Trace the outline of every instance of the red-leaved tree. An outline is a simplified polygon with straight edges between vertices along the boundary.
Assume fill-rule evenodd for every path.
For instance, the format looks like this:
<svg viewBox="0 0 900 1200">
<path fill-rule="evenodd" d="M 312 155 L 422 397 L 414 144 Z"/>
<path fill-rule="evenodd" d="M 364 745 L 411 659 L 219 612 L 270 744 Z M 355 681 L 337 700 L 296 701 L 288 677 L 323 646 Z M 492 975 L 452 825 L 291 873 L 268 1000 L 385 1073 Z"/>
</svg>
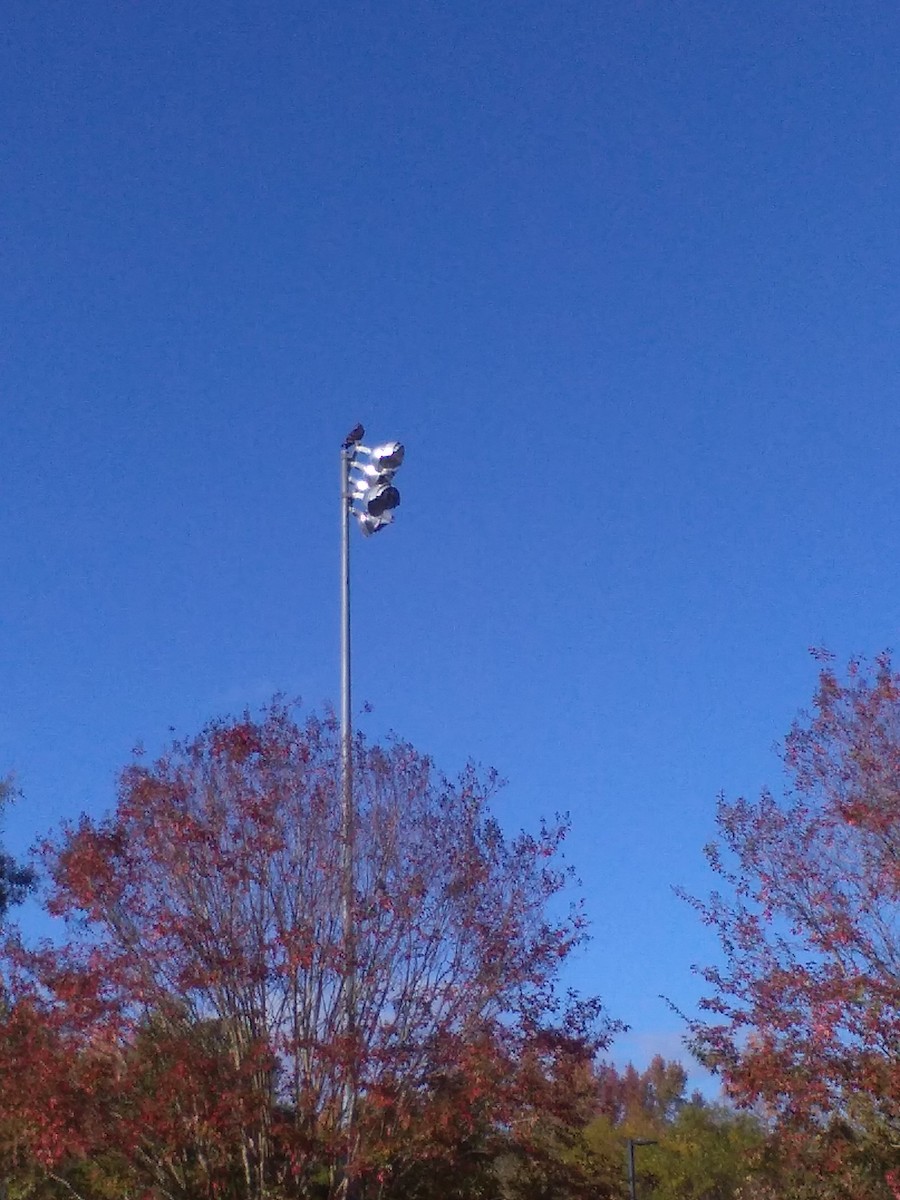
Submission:
<svg viewBox="0 0 900 1200">
<path fill-rule="evenodd" d="M 702 1004 L 705 1016 L 692 1026 L 697 1050 L 722 1073 L 733 1096 L 744 1102 L 762 1100 L 788 1125 L 845 1130 L 848 1142 L 868 1141 L 887 1168 L 900 1166 L 900 678 L 885 655 L 871 667 L 855 661 L 843 680 L 825 660 L 812 713 L 795 723 L 784 744 L 784 761 L 791 785 L 782 800 L 764 792 L 758 800 L 719 801 L 719 839 L 706 852 L 724 887 L 705 901 L 693 901 L 706 922 L 717 930 L 723 951 L 723 965 L 701 971 L 711 990 Z"/>
<path fill-rule="evenodd" d="M 343 917 L 343 848 L 337 798 L 339 751 L 335 720 L 310 716 L 300 725 L 290 709 L 276 703 L 259 719 L 217 722 L 148 765 L 140 757 L 121 774 L 117 808 L 107 821 L 82 820 L 43 847 L 51 912 L 69 920 L 67 944 L 31 950 L 18 941 L 7 948 L 9 1007 L 0 1030 L 0 1107 L 22 1154 L 56 1174 L 84 1161 L 113 1163 L 135 1195 L 243 1197 L 329 1195 L 350 1178 L 357 1192 L 388 1196 L 422 1180 L 424 1163 L 444 1169 L 463 1153 L 479 1162 L 505 1139 L 524 1139 L 540 1117 L 543 1097 L 530 1046 L 551 1058 L 553 1045 L 590 1056 L 608 1033 L 595 1002 L 559 1001 L 559 967 L 586 934 L 581 906 L 564 901 L 567 875 L 558 862 L 565 821 L 508 839 L 488 811 L 496 780 L 470 769 L 452 784 L 408 744 L 354 745 L 357 814 L 350 945 Z"/>
</svg>

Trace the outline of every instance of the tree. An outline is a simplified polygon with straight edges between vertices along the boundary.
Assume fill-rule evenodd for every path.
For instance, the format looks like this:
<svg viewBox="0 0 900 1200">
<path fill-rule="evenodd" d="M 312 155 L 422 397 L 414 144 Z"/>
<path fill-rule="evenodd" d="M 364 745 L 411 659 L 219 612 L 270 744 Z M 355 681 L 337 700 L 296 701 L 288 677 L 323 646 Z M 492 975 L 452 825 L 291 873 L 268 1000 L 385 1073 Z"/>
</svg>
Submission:
<svg viewBox="0 0 900 1200">
<path fill-rule="evenodd" d="M 569 875 L 559 862 L 565 820 L 509 840 L 488 811 L 497 780 L 469 768 L 452 784 L 407 743 L 374 746 L 356 738 L 354 779 L 358 809 L 351 945 L 342 922 L 342 849 L 337 790 L 339 748 L 335 721 L 311 715 L 300 725 L 291 710 L 276 702 L 261 718 L 213 723 L 148 766 L 139 758 L 120 775 L 117 810 L 103 822 L 84 817 L 42 848 L 51 886 L 49 909 L 70 922 L 67 944 L 33 950 L 16 941 L 7 947 L 15 1005 L 0 1033 L 0 1092 L 25 1134 L 30 1155 L 55 1170 L 105 1154 L 128 1167 L 135 1184 L 173 1196 L 327 1196 L 340 1187 L 341 1163 L 367 1195 L 418 1194 L 462 1154 L 477 1162 L 528 1135 L 541 1113 L 548 1080 L 529 1066 L 557 1044 L 575 1045 L 589 1058 L 611 1031 L 596 1003 L 558 996 L 559 966 L 586 935 L 582 907 L 562 902 Z M 32 1082 L 25 1095 L 2 1086 L 24 1071 Z M 359 1097 L 348 1117 L 347 1096 Z"/>
<path fill-rule="evenodd" d="M 681 1063 L 656 1054 L 644 1070 L 640 1071 L 630 1062 L 620 1071 L 611 1063 L 602 1064 L 596 1069 L 599 1112 L 617 1126 L 626 1126 L 634 1136 L 658 1132 L 671 1121 L 688 1101 L 685 1095 L 687 1072 Z"/>
<path fill-rule="evenodd" d="M 665 1131 L 658 1146 L 647 1149 L 648 1170 L 656 1177 L 655 1200 L 737 1200 L 741 1197 L 764 1194 L 759 1182 L 761 1159 L 766 1140 L 764 1128 L 753 1116 L 695 1099 L 682 1107 Z"/>
<path fill-rule="evenodd" d="M 11 856 L 0 849 L 0 930 L 4 927 L 9 908 L 22 902 L 35 885 L 35 874 L 32 868 L 19 863 Z M 8 1173 L 19 1131 L 13 1122 L 9 1121 L 0 1104 L 0 1178 Z M 0 813 L 14 798 L 16 793 L 11 778 L 0 779 Z M 0 1022 L 8 1015 L 10 1001 L 5 980 L 0 972 Z"/>
<path fill-rule="evenodd" d="M 768 1200 L 788 1194 L 765 1190 L 773 1173 L 763 1153 L 768 1150 L 767 1130 L 754 1116 L 737 1112 L 729 1106 L 708 1103 L 698 1091 L 687 1097 L 687 1073 L 682 1065 L 657 1055 L 642 1072 L 630 1064 L 621 1069 L 604 1063 L 595 1072 L 595 1113 L 582 1134 L 596 1165 L 595 1169 L 619 1180 L 619 1195 L 627 1196 L 623 1165 L 628 1138 L 645 1141 L 635 1159 L 639 1195 L 666 1200 Z"/>
<path fill-rule="evenodd" d="M 733 1097 L 745 1103 L 762 1100 L 784 1125 L 818 1138 L 839 1123 L 846 1136 L 828 1139 L 833 1172 L 838 1170 L 841 1143 L 856 1157 L 864 1144 L 887 1173 L 900 1166 L 900 679 L 884 655 L 872 667 L 854 661 L 841 681 L 826 657 L 811 713 L 796 721 L 785 742 L 783 755 L 790 786 L 781 801 L 765 791 L 758 800 L 719 801 L 717 818 L 719 838 L 706 852 L 724 887 L 704 901 L 692 901 L 704 920 L 719 933 L 724 964 L 700 972 L 711 990 L 702 1003 L 703 1017 L 691 1024 L 695 1047 L 708 1064 L 721 1072 Z"/>
<path fill-rule="evenodd" d="M 34 886 L 35 878 L 33 870 L 18 863 L 7 853 L 0 851 L 0 922 L 2 922 L 10 907 L 20 903 Z M 12 782 L 9 778 L 0 780 L 0 813 L 12 800 L 15 794 Z"/>
</svg>

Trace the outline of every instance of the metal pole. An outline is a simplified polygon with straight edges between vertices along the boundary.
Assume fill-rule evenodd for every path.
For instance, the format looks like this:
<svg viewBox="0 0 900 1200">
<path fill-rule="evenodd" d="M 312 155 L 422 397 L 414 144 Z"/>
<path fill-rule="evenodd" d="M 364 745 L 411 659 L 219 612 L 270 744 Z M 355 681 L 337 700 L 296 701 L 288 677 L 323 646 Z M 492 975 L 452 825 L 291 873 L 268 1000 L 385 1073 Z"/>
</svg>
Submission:
<svg viewBox="0 0 900 1200">
<path fill-rule="evenodd" d="M 632 1139 L 628 1139 L 627 1147 L 628 1149 L 628 1172 L 629 1192 L 630 1200 L 637 1200 L 636 1191 L 635 1166 L 635 1141 Z"/>
<path fill-rule="evenodd" d="M 635 1146 L 643 1146 L 658 1145 L 657 1139 L 643 1138 L 629 1138 L 627 1141 L 627 1162 L 630 1200 L 637 1200 L 635 1161 Z"/>
<path fill-rule="evenodd" d="M 352 1156 L 355 1123 L 356 1089 L 355 1035 L 356 1031 L 356 972 L 354 934 L 354 900 L 355 816 L 353 796 L 351 689 L 350 604 L 350 469 L 353 451 L 346 447 L 341 450 L 341 707 L 340 722 L 342 883 L 341 890 L 342 928 L 344 959 L 344 1030 L 348 1057 L 346 1069 L 342 1115 L 346 1140 L 347 1167 Z M 344 1176 L 345 1195 L 349 1185 L 349 1176 Z"/>
</svg>

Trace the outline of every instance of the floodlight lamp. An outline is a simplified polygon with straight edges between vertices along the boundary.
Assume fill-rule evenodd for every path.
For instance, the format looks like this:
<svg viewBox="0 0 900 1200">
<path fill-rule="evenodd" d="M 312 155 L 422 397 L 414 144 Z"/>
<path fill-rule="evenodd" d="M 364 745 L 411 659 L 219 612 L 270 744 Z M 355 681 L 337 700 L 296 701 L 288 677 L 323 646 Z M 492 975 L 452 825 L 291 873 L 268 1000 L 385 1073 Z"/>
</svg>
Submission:
<svg viewBox="0 0 900 1200">
<path fill-rule="evenodd" d="M 400 501 L 399 491 L 392 484 L 381 484 L 375 487 L 367 489 L 360 497 L 365 512 L 369 515 L 377 518 L 382 516 L 399 505 Z"/>
<path fill-rule="evenodd" d="M 365 464 L 359 463 L 354 463 L 354 469 L 367 481 L 364 486 L 372 487 L 376 486 L 380 483 L 389 483 L 395 471 L 381 468 L 370 463 Z M 362 484 L 362 478 L 358 481 Z"/>
<path fill-rule="evenodd" d="M 365 536 L 369 536 L 380 531 L 393 521 L 393 514 L 389 510 L 380 516 L 373 516 L 366 512 L 360 511 L 355 511 L 354 514 L 356 516 L 362 532 Z"/>
<path fill-rule="evenodd" d="M 375 447 L 369 452 L 371 464 L 379 471 L 394 471 L 400 467 L 404 457 L 404 447 L 402 443 L 396 442 L 388 442 Z"/>
</svg>

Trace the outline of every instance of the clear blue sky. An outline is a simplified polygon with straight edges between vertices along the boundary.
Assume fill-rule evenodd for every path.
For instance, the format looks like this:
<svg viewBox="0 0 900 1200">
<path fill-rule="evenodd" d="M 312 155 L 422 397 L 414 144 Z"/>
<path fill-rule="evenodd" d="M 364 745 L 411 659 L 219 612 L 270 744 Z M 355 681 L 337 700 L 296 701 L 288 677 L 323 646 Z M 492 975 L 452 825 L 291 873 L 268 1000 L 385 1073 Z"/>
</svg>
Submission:
<svg viewBox="0 0 900 1200">
<path fill-rule="evenodd" d="M 842 656 L 896 645 L 900 435 L 900 11 L 893 2 L 428 2 L 7 0 L 0 56 L 0 411 L 0 558 L 0 768 L 15 770 L 26 795 L 7 820 L 8 846 L 19 851 L 62 818 L 111 806 L 114 774 L 139 739 L 149 747 L 280 689 L 315 704 L 336 699 L 338 672 L 338 444 L 354 422 L 407 443 L 397 526 L 355 548 L 355 697 L 375 703 L 367 730 L 397 729 L 453 772 L 471 755 L 509 778 L 498 814 L 510 830 L 560 808 L 572 812 L 571 858 L 583 877 L 596 936 L 572 974 L 634 1028 L 615 1048 L 620 1059 L 676 1050 L 678 1025 L 657 994 L 690 1008 L 699 992 L 689 965 L 714 953 L 708 935 L 669 889 L 707 887 L 701 847 L 713 832 L 714 797 L 780 783 L 774 745 L 814 686 L 808 645 L 825 643 Z"/>
</svg>

